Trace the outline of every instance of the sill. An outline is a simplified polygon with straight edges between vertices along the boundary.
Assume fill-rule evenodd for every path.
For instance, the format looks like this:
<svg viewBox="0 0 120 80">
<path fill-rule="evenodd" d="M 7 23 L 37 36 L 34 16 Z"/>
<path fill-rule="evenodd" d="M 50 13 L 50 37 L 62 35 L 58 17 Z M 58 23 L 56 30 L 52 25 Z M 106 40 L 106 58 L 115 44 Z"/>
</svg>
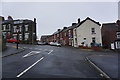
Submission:
<svg viewBox="0 0 120 80">
<path fill-rule="evenodd" d="M 90 33 L 93 34 L 97 34 L 95 33 Z"/>
</svg>

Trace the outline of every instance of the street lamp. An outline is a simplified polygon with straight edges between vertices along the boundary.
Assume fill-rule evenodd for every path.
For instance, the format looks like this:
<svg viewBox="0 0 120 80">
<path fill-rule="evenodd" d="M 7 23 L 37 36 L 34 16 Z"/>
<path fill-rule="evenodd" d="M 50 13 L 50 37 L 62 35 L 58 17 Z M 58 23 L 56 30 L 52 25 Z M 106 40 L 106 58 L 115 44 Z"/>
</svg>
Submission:
<svg viewBox="0 0 120 80">
<path fill-rule="evenodd" d="M 18 35 L 19 31 L 19 27 L 18 25 L 16 29 L 17 35 L 17 43 L 16 47 L 18 50 Z"/>
</svg>

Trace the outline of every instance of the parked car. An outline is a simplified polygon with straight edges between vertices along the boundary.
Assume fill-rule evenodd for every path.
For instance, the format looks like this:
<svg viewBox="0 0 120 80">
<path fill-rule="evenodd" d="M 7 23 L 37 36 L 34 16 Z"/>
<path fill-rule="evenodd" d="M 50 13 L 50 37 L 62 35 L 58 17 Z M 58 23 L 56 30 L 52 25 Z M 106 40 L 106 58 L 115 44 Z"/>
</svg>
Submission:
<svg viewBox="0 0 120 80">
<path fill-rule="evenodd" d="M 45 42 L 38 42 L 38 45 L 47 45 L 47 43 Z"/>
<path fill-rule="evenodd" d="M 61 44 L 60 44 L 56 42 L 50 42 L 49 44 L 53 46 L 56 46 L 61 47 Z"/>
<path fill-rule="evenodd" d="M 17 43 L 18 42 L 19 44 L 20 40 L 16 40 L 16 38 L 12 39 L 14 38 L 9 38 L 11 39 L 7 39 L 7 42 L 12 43 Z"/>
</svg>

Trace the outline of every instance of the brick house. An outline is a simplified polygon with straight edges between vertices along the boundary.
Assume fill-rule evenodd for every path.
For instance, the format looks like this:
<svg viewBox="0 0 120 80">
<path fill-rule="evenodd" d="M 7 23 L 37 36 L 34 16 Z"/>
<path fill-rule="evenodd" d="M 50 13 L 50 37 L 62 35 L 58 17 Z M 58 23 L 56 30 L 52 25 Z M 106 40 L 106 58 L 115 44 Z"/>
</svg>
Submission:
<svg viewBox="0 0 120 80">
<path fill-rule="evenodd" d="M 115 49 L 120 49 L 120 20 L 117 20 L 116 23 L 106 23 L 102 24 L 102 30 L 101 28 L 102 34 L 102 43 L 104 48 Z"/>
<path fill-rule="evenodd" d="M 54 42 L 60 43 L 60 35 L 61 29 L 59 29 L 51 35 L 54 35 L 52 36 L 53 40 L 53 42 Z"/>
<path fill-rule="evenodd" d="M 40 41 L 43 42 L 49 43 L 50 41 L 50 36 L 52 35 L 42 35 Z"/>
<path fill-rule="evenodd" d="M 72 23 L 72 26 L 69 26 L 65 31 L 66 35 L 65 40 L 66 38 L 66 45 L 73 46 L 74 46 L 73 43 L 74 45 L 73 33 L 73 29 L 77 27 L 78 25 L 79 27 L 80 22 L 80 18 L 78 18 L 78 23 Z"/>
<path fill-rule="evenodd" d="M 67 45 L 68 41 L 67 40 L 67 35 L 68 35 L 66 30 L 67 28 L 68 27 L 63 27 L 63 28 L 60 32 L 60 44 L 65 45 Z"/>
<path fill-rule="evenodd" d="M 18 26 L 19 30 L 18 37 L 19 35 L 18 39 L 19 39 L 21 43 L 27 43 L 32 44 L 36 43 L 36 20 L 34 17 L 34 21 L 25 19 L 26 20 L 18 20 L 20 19 L 16 20 L 13 20 L 11 16 L 8 16 L 8 20 L 6 20 L 2 21 L 2 31 L 4 38 L 8 39 L 9 38 L 17 38 L 17 34 L 16 29 Z"/>
</svg>

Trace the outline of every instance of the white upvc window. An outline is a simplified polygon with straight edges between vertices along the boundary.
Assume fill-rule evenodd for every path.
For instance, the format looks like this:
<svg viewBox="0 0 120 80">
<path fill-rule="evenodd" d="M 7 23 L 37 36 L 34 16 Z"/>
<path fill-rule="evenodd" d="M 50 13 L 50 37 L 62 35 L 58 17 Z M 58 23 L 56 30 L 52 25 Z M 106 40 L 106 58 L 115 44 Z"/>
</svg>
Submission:
<svg viewBox="0 0 120 80">
<path fill-rule="evenodd" d="M 117 38 L 120 38 L 120 32 L 117 32 Z"/>
<path fill-rule="evenodd" d="M 5 40 L 6 37 L 6 32 L 3 32 L 3 36 Z"/>
<path fill-rule="evenodd" d="M 20 24 L 19 29 L 20 27 L 20 32 L 22 32 L 22 26 Z"/>
<path fill-rule="evenodd" d="M 19 39 L 22 40 L 22 34 L 19 34 Z"/>
<path fill-rule="evenodd" d="M 59 33 L 58 32 L 57 37 L 59 37 Z"/>
<path fill-rule="evenodd" d="M 74 31 L 75 37 L 77 34 L 77 30 L 75 28 Z"/>
<path fill-rule="evenodd" d="M 96 43 L 96 38 L 94 36 L 92 39 L 93 44 L 94 43 Z"/>
<path fill-rule="evenodd" d="M 13 34 L 15 40 L 16 38 L 17 40 L 17 34 Z"/>
<path fill-rule="evenodd" d="M 95 28 L 91 28 L 92 35 L 93 34 L 95 34 Z"/>
<path fill-rule="evenodd" d="M 18 26 L 13 26 L 14 33 L 15 31 L 16 33 L 16 27 Z"/>
<path fill-rule="evenodd" d="M 69 30 L 69 38 L 71 35 L 71 30 Z"/>
<path fill-rule="evenodd" d="M 28 31 L 28 25 L 25 25 L 25 31 Z"/>
<path fill-rule="evenodd" d="M 116 49 L 120 49 L 120 41 L 117 41 L 116 44 Z"/>
<path fill-rule="evenodd" d="M 66 31 L 64 34 L 65 38 L 66 36 Z"/>
<path fill-rule="evenodd" d="M 11 29 L 11 24 L 8 24 L 9 28 L 10 31 Z"/>
<path fill-rule="evenodd" d="M 29 33 L 25 33 L 25 40 L 28 40 L 29 36 Z"/>
<path fill-rule="evenodd" d="M 17 34 L 13 34 L 14 39 L 17 39 Z"/>
<path fill-rule="evenodd" d="M 3 25 L 3 30 L 6 30 L 6 25 Z"/>
</svg>

